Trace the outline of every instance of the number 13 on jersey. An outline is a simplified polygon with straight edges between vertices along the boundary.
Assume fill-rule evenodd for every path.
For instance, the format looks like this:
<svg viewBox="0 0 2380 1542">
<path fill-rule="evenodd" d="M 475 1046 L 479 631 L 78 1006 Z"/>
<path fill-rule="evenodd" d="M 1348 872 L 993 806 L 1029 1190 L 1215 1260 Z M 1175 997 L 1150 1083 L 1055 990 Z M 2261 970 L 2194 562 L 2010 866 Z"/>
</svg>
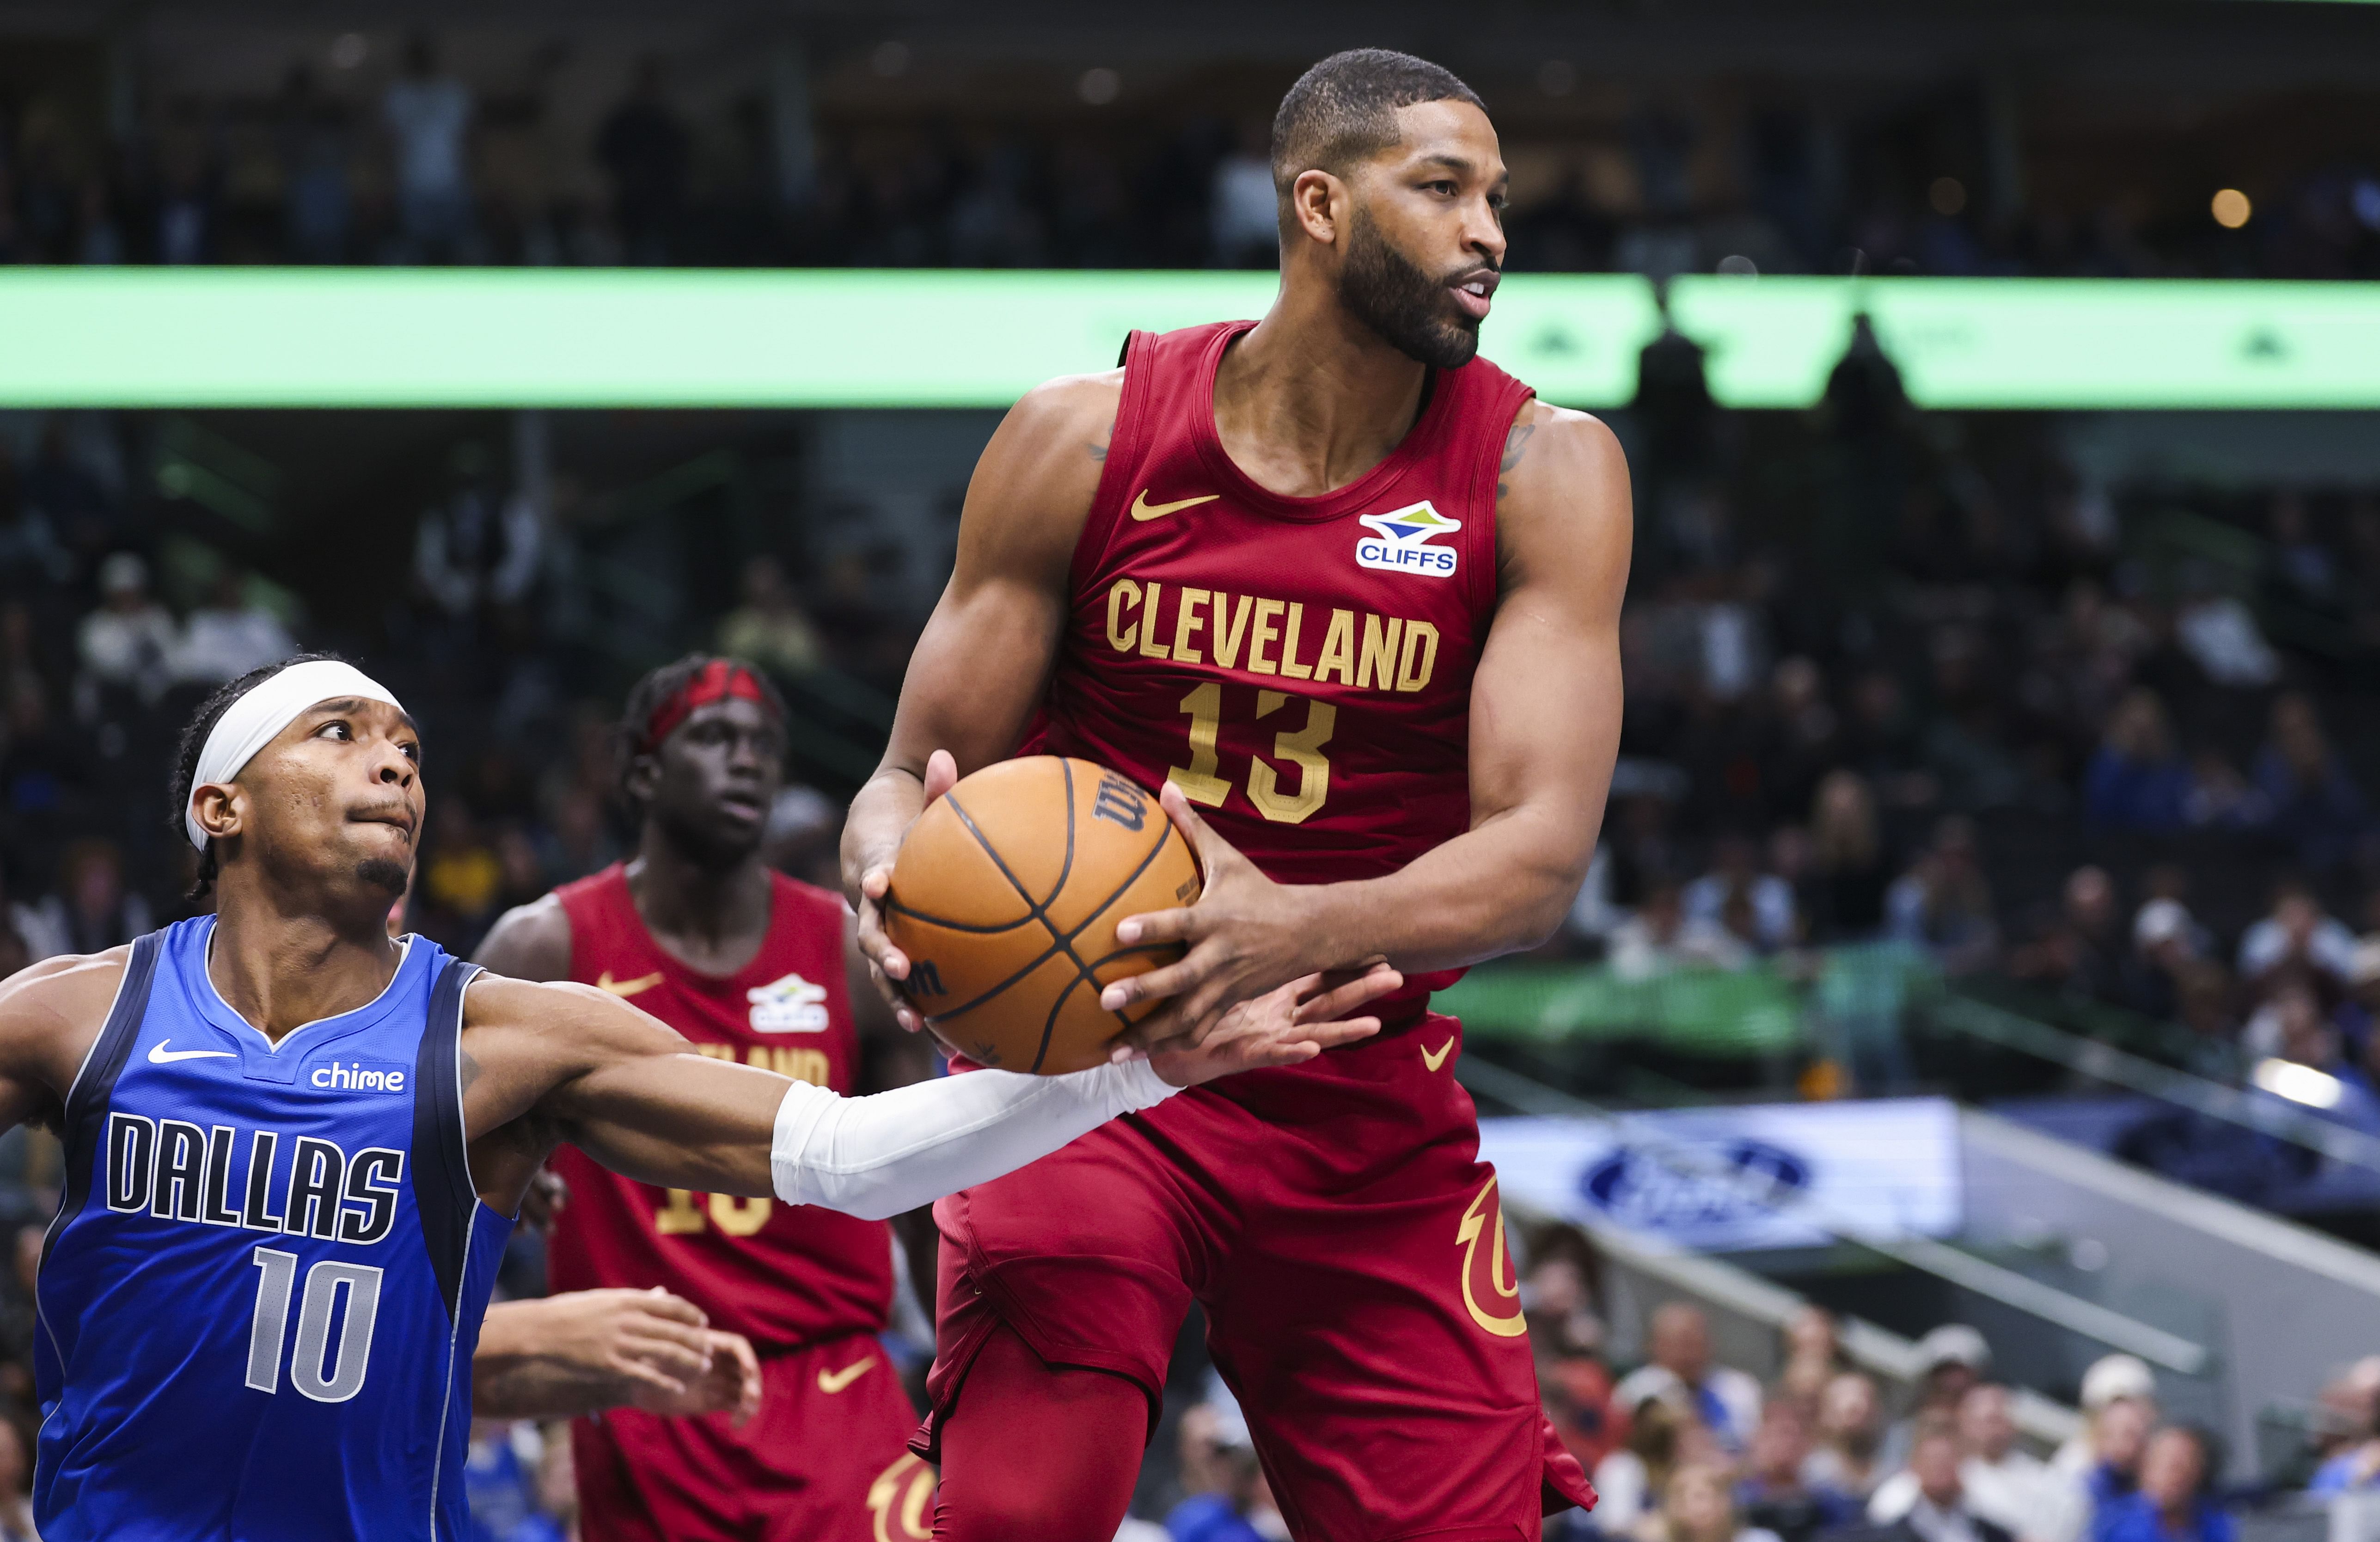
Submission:
<svg viewBox="0 0 2380 1542">
<path fill-rule="evenodd" d="M 1330 764 L 1322 752 L 1335 731 L 1337 708 L 1331 704 L 1269 690 L 1258 690 L 1254 716 L 1259 722 L 1281 715 L 1288 724 L 1274 738 L 1273 755 L 1294 769 L 1286 774 L 1261 755 L 1251 755 L 1245 780 L 1245 795 L 1266 820 L 1285 824 L 1301 824 L 1323 805 L 1329 791 Z M 1191 719 L 1188 731 L 1189 765 L 1168 767 L 1168 778 L 1192 801 L 1213 808 L 1223 806 L 1232 787 L 1220 774 L 1219 741 L 1223 714 L 1223 684 L 1208 680 L 1183 696 L 1178 709 Z M 1287 775 L 1295 777 L 1294 791 L 1282 790 Z"/>
</svg>

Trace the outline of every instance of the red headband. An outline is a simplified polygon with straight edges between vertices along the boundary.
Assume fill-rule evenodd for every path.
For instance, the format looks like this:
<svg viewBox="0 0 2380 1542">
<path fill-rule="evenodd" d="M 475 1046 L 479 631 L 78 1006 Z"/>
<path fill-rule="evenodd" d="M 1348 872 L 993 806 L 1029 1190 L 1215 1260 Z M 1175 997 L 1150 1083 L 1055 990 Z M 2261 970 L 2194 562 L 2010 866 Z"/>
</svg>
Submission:
<svg viewBox="0 0 2380 1542">
<path fill-rule="evenodd" d="M 753 671 L 745 666 L 724 659 L 713 659 L 696 671 L 684 684 L 658 704 L 645 724 L 641 741 L 647 751 L 657 747 L 698 708 L 724 700 L 740 698 L 759 704 L 775 718 L 776 712 Z"/>
</svg>

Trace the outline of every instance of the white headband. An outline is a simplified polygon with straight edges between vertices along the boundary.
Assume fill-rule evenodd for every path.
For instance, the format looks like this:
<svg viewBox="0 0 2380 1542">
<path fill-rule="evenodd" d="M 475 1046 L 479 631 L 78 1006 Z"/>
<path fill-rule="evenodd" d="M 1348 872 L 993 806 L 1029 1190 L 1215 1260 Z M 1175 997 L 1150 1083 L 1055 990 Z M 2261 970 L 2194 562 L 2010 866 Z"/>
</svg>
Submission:
<svg viewBox="0 0 2380 1542">
<path fill-rule="evenodd" d="M 202 786 L 230 782 L 265 745 L 306 710 L 325 700 L 354 698 L 382 702 L 403 710 L 393 693 L 348 663 L 333 660 L 314 660 L 291 665 L 256 685 L 228 705 L 211 730 L 198 758 L 191 786 L 191 803 L 185 808 L 185 830 L 195 848 L 203 852 L 209 838 L 194 815 L 196 794 Z"/>
</svg>

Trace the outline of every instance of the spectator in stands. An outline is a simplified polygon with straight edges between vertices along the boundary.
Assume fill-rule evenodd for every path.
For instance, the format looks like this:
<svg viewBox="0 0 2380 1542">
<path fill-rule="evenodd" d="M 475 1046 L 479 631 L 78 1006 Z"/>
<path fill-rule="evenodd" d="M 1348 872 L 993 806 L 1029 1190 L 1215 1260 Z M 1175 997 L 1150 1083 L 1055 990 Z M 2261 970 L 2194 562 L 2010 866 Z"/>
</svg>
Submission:
<svg viewBox="0 0 2380 1542">
<path fill-rule="evenodd" d="M 1269 125 L 1253 119 L 1241 127 L 1235 151 L 1218 162 L 1212 177 L 1209 207 L 1210 239 L 1216 264 L 1227 268 L 1272 267 L 1279 260 L 1279 202 L 1272 177 Z"/>
<path fill-rule="evenodd" d="M 10 1414 L 0 1415 L 0 1542 L 41 1542 L 33 1522 L 30 1495 L 32 1478 L 31 1442 L 19 1417 Z"/>
<path fill-rule="evenodd" d="M 1862 1510 L 1888 1472 L 1879 1459 L 1885 1430 L 1881 1401 L 1875 1381 L 1862 1373 L 1843 1372 L 1829 1380 L 1820 1397 L 1816 1425 L 1817 1443 L 1805 1465 L 1804 1481 L 1813 1491 Z"/>
<path fill-rule="evenodd" d="M 1777 1380 L 1775 1394 L 1796 1401 L 1807 1416 L 1815 1417 L 1826 1386 L 1847 1367 L 1834 1315 L 1814 1303 L 1806 1304 L 1789 1320 L 1782 1331 L 1784 1367 Z"/>
<path fill-rule="evenodd" d="M 1788 947 L 1798 937 L 1799 924 L 1792 888 L 1783 878 L 1759 871 L 1759 845 L 1746 835 L 1731 832 L 1721 836 L 1715 844 L 1713 870 L 1687 885 L 1681 895 L 1682 914 L 1688 926 L 1718 926 L 1742 944 L 1764 953 Z"/>
<path fill-rule="evenodd" d="M 2249 691 L 2270 686 L 2281 678 L 2280 658 L 2262 632 L 2252 612 L 2238 598 L 2215 592 L 2213 575 L 2201 564 L 2186 564 L 2181 581 L 2186 593 L 2174 621 L 2175 641 L 2181 650 L 2216 685 Z"/>
<path fill-rule="evenodd" d="M 1558 1438 L 1589 1473 L 1613 1448 L 1622 1424 L 1612 1401 L 1612 1378 L 1602 1356 L 1604 1325 L 1595 1310 L 1594 1291 L 1599 1263 L 1591 1242 L 1575 1227 L 1548 1224 L 1531 1234 L 1525 1253 L 1528 1264 L 1519 1282 L 1543 1400 Z"/>
<path fill-rule="evenodd" d="M 1165 1528 L 1174 1542 L 1266 1542 L 1266 1538 L 1286 1535 L 1255 1451 L 1244 1414 L 1218 1377 L 1210 1376 L 1208 1400 L 1185 1412 L 1182 1426 L 1183 1483 L 1189 1495 L 1166 1516 Z"/>
<path fill-rule="evenodd" d="M 1682 1448 L 1692 1443 L 1689 1433 L 1699 1433 L 1705 1444 L 1708 1436 L 1684 1408 L 1684 1389 L 1674 1376 L 1652 1366 L 1634 1374 L 1613 1391 L 1613 1406 L 1629 1414 L 1624 1443 L 1606 1454 L 1590 1472 L 1599 1500 L 1593 1514 L 1597 1527 L 1605 1536 L 1644 1542 L 1658 1529 L 1659 1515 L 1656 1502 L 1681 1462 Z"/>
<path fill-rule="evenodd" d="M 2368 1424 L 2361 1439 L 2324 1462 L 2316 1471 L 2308 1485 L 2308 1491 L 2320 1497 L 2380 1488 L 2380 1424 Z"/>
<path fill-rule="evenodd" d="M 2006 1387 L 1986 1383 L 1972 1388 L 1961 1401 L 1958 1415 L 1958 1431 L 1963 1454 L 1960 1476 L 1963 1489 L 1973 1511 L 1995 1521 L 2023 1542 L 2076 1542 L 2087 1525 L 2090 1510 L 2080 1485 L 2019 1448 L 2010 1392 Z"/>
<path fill-rule="evenodd" d="M 1663 1376 L 1674 1377 L 1694 1416 L 1730 1453 L 1742 1453 L 1757 1426 L 1763 1399 L 1758 1381 L 1738 1369 L 1712 1365 L 1708 1320 L 1700 1308 L 1683 1301 L 1664 1303 L 1652 1314 L 1648 1335 L 1649 1364 L 1624 1379 L 1614 1394 L 1622 1406 L 1634 1406 L 1646 1387 L 1663 1385 Z"/>
<path fill-rule="evenodd" d="M 2095 1518 L 2093 1530 L 2094 1542 L 2235 1542 L 2236 1523 L 2211 1497 L 2216 1463 L 2212 1436 L 2191 1426 L 2167 1426 L 2151 1436 L 2141 1457 L 2138 1492 L 2109 1506 Z"/>
<path fill-rule="evenodd" d="M 2126 962 L 2123 995 L 2128 1004 L 2145 1015 L 2168 1020 L 2179 1013 L 2182 975 L 2201 959 L 2201 931 L 2180 899 L 2156 897 L 2143 904 L 2135 916 L 2132 928 L 2132 949 Z"/>
<path fill-rule="evenodd" d="M 2104 868 L 2087 864 L 2070 873 L 2063 887 L 2060 915 L 2032 942 L 2014 951 L 2009 972 L 2019 979 L 2072 998 L 2114 1003 L 2124 1000 L 2126 962 L 2113 881 Z"/>
<path fill-rule="evenodd" d="M 2352 969 L 2356 937 L 2343 924 L 2326 913 L 2315 895 L 2301 880 L 2291 878 L 2276 885 L 2271 913 L 2249 926 L 2239 946 L 2238 968 L 2242 978 L 2260 988 L 2285 971 L 2311 972 L 2335 983 L 2345 981 Z"/>
<path fill-rule="evenodd" d="M 2340 576 L 2337 557 L 2313 535 L 2302 493 L 2294 488 L 2282 488 L 2273 492 L 2266 508 L 2266 526 L 2270 543 L 2271 574 L 2279 586 L 2293 601 L 2316 607 L 2328 606 Z"/>
<path fill-rule="evenodd" d="M 2100 1526 L 2116 1506 L 2137 1491 L 2142 1460 L 2157 1415 L 2155 1404 L 2147 1399 L 2127 1397 L 2112 1401 L 2092 1423 L 2094 1462 L 2084 1478 L 2084 1490 L 2092 1507 L 2092 1535 L 2098 1537 Z"/>
<path fill-rule="evenodd" d="M 1890 887 L 1886 901 L 1888 934 L 1897 940 L 1927 949 L 1944 973 L 1957 975 L 1988 967 L 1998 951 L 1998 930 L 1990 889 L 1977 862 L 1973 825 L 1967 818 L 1953 815 L 1937 823 L 1933 841 L 1912 867 Z"/>
<path fill-rule="evenodd" d="M 2309 1484 L 2310 1492 L 2327 1495 L 2380 1486 L 2380 1355 L 2372 1355 L 2353 1363 L 2324 1386 L 2317 1401 L 2316 1468 Z"/>
<path fill-rule="evenodd" d="M 2256 786 L 2271 802 L 2273 833 L 2292 846 L 2298 861 L 2311 871 L 2327 871 L 2350 858 L 2367 823 L 2364 800 L 2327 740 L 2311 698 L 2291 691 L 2274 704 L 2268 736 L 2252 769 Z"/>
<path fill-rule="evenodd" d="M 210 589 L 209 602 L 190 614 L 176 654 L 174 673 L 180 681 L 212 688 L 266 665 L 286 658 L 298 652 L 296 642 L 276 614 L 250 597 L 245 573 L 228 562 L 219 569 Z"/>
<path fill-rule="evenodd" d="M 1812 1488 L 1803 1475 L 1813 1449 L 1808 1415 L 1797 1401 L 1781 1398 L 1770 1400 L 1764 1407 L 1760 1424 L 1746 1452 L 1745 1472 L 1735 1487 L 1735 1506 L 1748 1525 L 1773 1533 L 1784 1542 L 1804 1542 L 1821 1528 L 1847 1524 L 1857 1518 L 1857 1509 L 1840 1492 Z"/>
<path fill-rule="evenodd" d="M 102 606 L 83 618 L 79 634 L 79 656 L 86 678 L 102 690 L 129 691 L 144 704 L 155 703 L 172 681 L 174 661 L 180 641 L 172 615 L 150 596 L 148 565 L 135 554 L 121 551 L 107 557 L 98 571 Z"/>
<path fill-rule="evenodd" d="M 638 63 L 631 94 L 612 110 L 598 131 L 594 153 L 612 181 L 613 214 L 627 261 L 637 265 L 668 264 L 683 220 L 690 159 L 690 141 L 686 127 L 666 98 L 664 67 L 658 55 L 648 55 Z"/>
<path fill-rule="evenodd" d="M 2248 1057 L 2255 1060 L 2275 1059 L 2321 1072 L 2338 1084 L 2319 1096 L 2298 1095 L 2299 1102 L 2312 1102 L 2314 1111 L 2337 1121 L 2380 1133 L 2380 1102 L 2360 1067 L 2346 1056 L 2338 1028 L 2326 1017 L 2313 990 L 2303 980 L 2289 979 L 2280 984 L 2249 1024 L 2245 1035 Z M 2293 1089 L 2277 1085 L 2272 1089 L 2291 1096 Z"/>
<path fill-rule="evenodd" d="M 552 1534 L 550 1521 L 540 1513 L 538 1477 L 543 1463 L 545 1439 L 534 1421 L 473 1421 L 464 1465 L 463 1486 L 476 1537 L 492 1542 L 541 1542 Z"/>
<path fill-rule="evenodd" d="M 1696 921 L 1684 914 L 1678 885 L 1663 879 L 1654 885 L 1636 912 L 1613 928 L 1607 938 L 1609 967 L 1621 979 L 1650 980 L 1685 966 L 1741 970 L 1753 961 L 1750 948 L 1726 926 L 1714 920 Z"/>
<path fill-rule="evenodd" d="M 2186 809 L 2188 821 L 2192 826 L 2223 830 L 2257 830 L 2270 825 L 2274 807 L 2265 793 L 2251 782 L 2218 749 L 2202 746 L 2192 759 L 2191 786 Z"/>
<path fill-rule="evenodd" d="M 1815 866 L 1809 907 L 1812 941 L 1840 943 L 1867 940 L 1881 932 L 1885 918 L 1885 898 L 1890 877 L 1884 852 L 1875 797 L 1867 780 L 1850 770 L 1837 770 L 1821 779 L 1813 803 L 1810 830 Z"/>
<path fill-rule="evenodd" d="M 2361 1061 L 2380 1025 L 2380 935 L 2366 935 L 2358 941 L 2350 961 L 2347 977 L 2348 995 L 2336 1009 L 2333 1017 L 2349 1042 L 2350 1053 Z"/>
<path fill-rule="evenodd" d="M 2155 1425 L 2156 1386 L 2153 1370 L 2144 1362 L 2132 1355 L 2119 1352 L 2103 1356 L 2086 1370 L 2080 1388 L 2081 1428 L 2062 1444 L 2052 1457 L 2051 1466 L 2059 1473 L 2084 1484 L 2102 1461 L 2097 1449 L 2097 1431 L 2102 1416 L 2118 1402 L 2130 1401 L 2141 1403 L 2147 1413 L 2143 1430 Z M 2095 1505 L 2096 1495 L 2089 1497 Z"/>
<path fill-rule="evenodd" d="M 1887 1527 L 1891 1542 L 2016 1542 L 2007 1528 L 1975 1511 L 1968 1500 L 1961 1476 L 1962 1454 L 1957 1434 L 1946 1424 L 1936 1424 L 1914 1438 L 1906 1474 L 1878 1488 L 1866 1511 L 1870 1522 Z"/>
<path fill-rule="evenodd" d="M 417 33 L 407 43 L 405 73 L 389 86 L 382 99 L 382 118 L 393 142 L 400 230 L 399 262 L 468 261 L 475 245 L 470 186 L 466 159 L 473 106 L 471 92 L 462 81 L 439 70 L 435 44 L 427 33 Z"/>
<path fill-rule="evenodd" d="M 1800 818 L 1809 812 L 1820 780 L 1838 762 L 1841 753 L 1840 718 L 1827 698 L 1825 676 L 1816 664 L 1807 656 L 1796 655 L 1782 660 L 1770 676 L 1768 744 L 1761 755 L 1761 780 L 1773 816 L 1787 819 Z"/>
<path fill-rule="evenodd" d="M 818 630 L 795 600 L 780 562 L 773 556 L 760 555 L 747 561 L 742 577 L 743 603 L 722 620 L 717 635 L 721 652 L 747 660 L 780 679 L 796 679 L 818 669 L 824 658 Z"/>
<path fill-rule="evenodd" d="M 1885 1472 L 1895 1473 L 1909 1463 L 1909 1456 L 1921 1427 L 1929 1425 L 1953 1430 L 1958 1408 L 1966 1392 L 1984 1378 L 1990 1367 L 1991 1356 L 1988 1344 L 1978 1330 L 1965 1324 L 1944 1324 L 1927 1332 L 1914 1346 L 1919 1373 L 1913 1407 L 1887 1431 L 1881 1459 Z"/>
<path fill-rule="evenodd" d="M 2180 828 L 2187 820 L 2192 781 L 2189 767 L 2176 751 L 2164 704 L 2155 691 L 2141 688 L 2130 693 L 2114 708 L 2101 743 L 2085 771 L 2083 794 L 2087 819 L 2104 828 L 2167 832 Z"/>
<path fill-rule="evenodd" d="M 1684 1465 L 1673 1473 L 1664 1492 L 1658 1542 L 1779 1542 L 1775 1533 L 1741 1523 L 1731 1498 L 1728 1469 L 1718 1462 Z"/>
<path fill-rule="evenodd" d="M 339 102 L 321 91 L 310 69 L 301 65 L 292 67 L 275 107 L 275 129 L 284 184 L 283 210 L 288 257 L 303 263 L 334 263 L 348 260 L 354 202 L 348 180 L 349 150 L 345 113 Z"/>
<path fill-rule="evenodd" d="M 86 838 L 69 845 L 61 864 L 59 890 L 34 907 L 29 919 L 35 934 L 26 940 L 40 957 L 99 952 L 126 943 L 153 929 L 153 916 L 144 897 L 127 887 L 120 851 L 111 841 Z"/>
</svg>

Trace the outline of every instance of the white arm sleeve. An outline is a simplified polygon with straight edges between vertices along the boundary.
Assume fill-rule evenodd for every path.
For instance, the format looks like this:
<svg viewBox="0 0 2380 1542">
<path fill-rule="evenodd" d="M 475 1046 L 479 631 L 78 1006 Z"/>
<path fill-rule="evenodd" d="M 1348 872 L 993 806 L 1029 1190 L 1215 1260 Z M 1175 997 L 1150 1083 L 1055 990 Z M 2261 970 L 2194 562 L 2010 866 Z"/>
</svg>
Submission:
<svg viewBox="0 0 2380 1542">
<path fill-rule="evenodd" d="M 847 1098 L 808 1083 L 793 1083 L 775 1119 L 771 1162 L 775 1193 L 787 1203 L 815 1205 L 871 1219 L 888 1218 L 971 1185 L 988 1181 L 1046 1156 L 1119 1114 L 1152 1107 L 1176 1091 L 1144 1059 L 1057 1076 L 1038 1076 L 987 1070 L 936 1079 L 863 1097 Z"/>
</svg>

